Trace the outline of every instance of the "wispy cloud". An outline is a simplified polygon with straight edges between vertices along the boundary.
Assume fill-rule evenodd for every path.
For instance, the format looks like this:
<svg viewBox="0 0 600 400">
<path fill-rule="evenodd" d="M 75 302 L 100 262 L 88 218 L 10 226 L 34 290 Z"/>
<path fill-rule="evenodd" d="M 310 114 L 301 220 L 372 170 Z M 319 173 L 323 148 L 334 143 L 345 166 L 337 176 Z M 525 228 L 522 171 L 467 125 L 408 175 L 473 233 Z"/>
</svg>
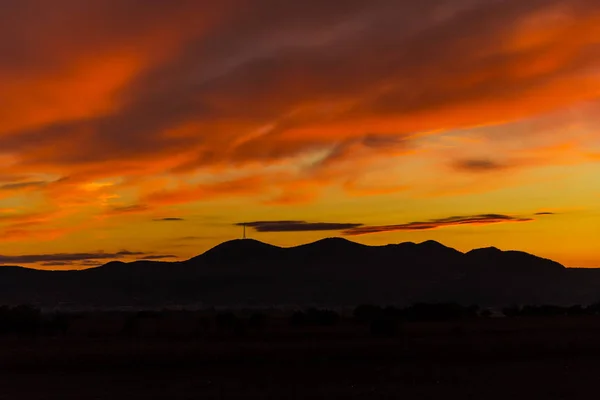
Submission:
<svg viewBox="0 0 600 400">
<path fill-rule="evenodd" d="M 252 228 L 258 232 L 296 232 L 319 231 L 335 231 L 358 228 L 364 224 L 357 223 L 342 223 L 320 222 L 294 221 L 256 221 L 252 222 L 244 222 L 235 224 L 238 226 L 246 226 Z"/>
<path fill-rule="evenodd" d="M 410 231 L 427 230 L 460 225 L 482 225 L 513 222 L 526 222 L 533 221 L 533 218 L 525 217 L 520 217 L 498 214 L 479 214 L 481 215 L 463 216 L 453 216 L 445 218 L 436 219 L 420 222 L 411 222 L 402 224 L 373 226 L 364 226 L 348 229 L 343 232 L 344 235 L 351 236 L 398 231 Z"/>
<path fill-rule="evenodd" d="M 509 167 L 506 164 L 489 159 L 465 159 L 456 161 L 453 165 L 453 168 L 460 171 L 473 172 L 487 172 L 507 169 Z"/>
<path fill-rule="evenodd" d="M 17 190 L 21 189 L 41 187 L 46 185 L 49 183 L 45 181 L 27 181 L 25 182 L 20 182 L 8 183 L 0 185 L 0 190 L 4 191 L 11 190 Z"/>
<path fill-rule="evenodd" d="M 138 260 L 157 260 L 170 259 L 177 258 L 177 256 L 175 255 L 149 255 L 142 257 L 136 259 Z"/>
<path fill-rule="evenodd" d="M 41 263 L 41 266 L 46 267 L 59 267 L 70 266 L 74 265 L 73 262 L 61 261 L 52 261 L 48 262 L 45 262 Z"/>
<path fill-rule="evenodd" d="M 14 264 L 53 263 L 57 265 L 56 263 L 68 263 L 88 261 L 101 260 L 120 259 L 126 257 L 146 255 L 146 253 L 123 250 L 118 252 L 112 253 L 99 252 L 97 253 L 67 253 L 45 254 L 13 255 L 15 256 L 4 255 L 0 255 L 0 264 Z"/>
<path fill-rule="evenodd" d="M 134 205 L 112 207 L 108 210 L 108 214 L 124 214 L 143 213 L 150 210 L 150 206 L 143 204 L 132 204 Z"/>
<path fill-rule="evenodd" d="M 137 0 L 109 7 L 95 0 L 81 4 L 65 1 L 55 8 L 45 1 L 31 0 L 39 12 L 31 15 L 18 6 L 7 7 L 0 41 L 11 55 L 3 65 L 4 96 L 11 99 L 0 123 L 0 148 L 19 155 L 10 172 L 46 170 L 72 175 L 101 178 L 119 175 L 134 176 L 228 166 L 272 165 L 318 150 L 333 149 L 326 163 L 332 165 L 351 154 L 356 159 L 406 147 L 406 133 L 460 128 L 521 119 L 598 97 L 597 78 L 592 73 L 600 62 L 595 48 L 598 13 L 593 0 L 484 2 L 436 0 L 426 4 L 392 1 L 369 3 L 351 1 L 334 7 L 321 1 L 311 0 L 300 7 L 291 2 L 274 8 L 270 1 L 227 0 L 219 7 L 202 2 L 151 5 Z M 219 185 L 205 197 L 201 190 L 164 197 L 162 201 L 192 202 L 231 189 Z M 77 22 L 78 38 L 66 34 L 61 23 L 65 19 L 95 23 Z M 143 10 L 134 21 L 125 17 L 133 9 Z M 485 170 L 490 165 L 467 163 L 473 170 Z M 41 52 L 39 48 L 61 48 L 55 52 Z M 18 78 L 22 85 L 10 85 Z"/>
</svg>

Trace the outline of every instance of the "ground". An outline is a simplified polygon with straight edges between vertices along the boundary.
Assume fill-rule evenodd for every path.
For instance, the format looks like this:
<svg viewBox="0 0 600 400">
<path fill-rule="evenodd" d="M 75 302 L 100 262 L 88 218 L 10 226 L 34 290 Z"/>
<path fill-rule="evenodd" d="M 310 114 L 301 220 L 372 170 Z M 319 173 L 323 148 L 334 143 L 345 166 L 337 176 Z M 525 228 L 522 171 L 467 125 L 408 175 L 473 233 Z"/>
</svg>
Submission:
<svg viewBox="0 0 600 400">
<path fill-rule="evenodd" d="M 454 399 L 568 399 L 593 397 L 600 368 L 600 317 L 562 318 L 545 318 L 483 320 L 459 322 L 406 324 L 397 336 L 382 338 L 371 336 L 365 327 L 348 325 L 298 332 L 293 329 L 250 334 L 242 336 L 166 338 L 162 337 L 108 337 L 5 338 L 1 354 L 0 399 L 234 399 L 238 398 L 291 399 L 321 398 L 334 399 L 382 398 L 423 399 L 435 398 Z"/>
</svg>

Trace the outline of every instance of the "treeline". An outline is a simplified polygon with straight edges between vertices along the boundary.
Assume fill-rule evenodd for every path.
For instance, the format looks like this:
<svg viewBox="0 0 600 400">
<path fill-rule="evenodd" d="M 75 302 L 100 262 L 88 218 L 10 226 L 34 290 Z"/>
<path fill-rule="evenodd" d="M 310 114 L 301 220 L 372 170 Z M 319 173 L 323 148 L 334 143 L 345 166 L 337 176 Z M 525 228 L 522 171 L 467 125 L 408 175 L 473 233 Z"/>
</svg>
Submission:
<svg viewBox="0 0 600 400">
<path fill-rule="evenodd" d="M 0 306 L 0 335 L 35 336 L 42 334 L 49 335 L 65 334 L 68 328 L 70 318 L 67 314 L 59 313 L 54 313 L 50 315 L 43 315 L 38 308 L 28 305 L 20 305 L 16 306 Z"/>
<path fill-rule="evenodd" d="M 353 316 L 356 321 L 362 324 L 368 325 L 371 334 L 377 336 L 393 336 L 397 334 L 401 323 L 412 322 L 454 321 L 469 318 L 488 317 L 492 314 L 487 310 L 480 310 L 478 305 L 466 306 L 466 307 L 456 303 L 418 303 L 404 308 L 400 308 L 392 306 L 383 307 L 375 305 L 360 305 L 354 309 Z"/>
<path fill-rule="evenodd" d="M 341 314 L 333 310 L 313 307 L 285 314 L 255 311 L 250 313 L 227 311 L 196 311 L 174 310 L 129 312 L 43 313 L 35 307 L 27 305 L 12 306 L 0 306 L 0 336 L 60 336 L 68 333 L 81 334 L 80 325 L 104 325 L 113 324 L 112 329 L 101 329 L 93 335 L 117 335 L 129 337 L 153 336 L 243 336 L 262 332 L 285 331 L 331 327 L 339 325 L 367 327 L 372 335 L 395 335 L 403 324 L 413 322 L 456 321 L 481 318 L 489 318 L 495 315 L 513 318 L 522 317 L 592 316 L 600 314 L 600 303 L 587 306 L 576 305 L 568 307 L 549 305 L 508 306 L 495 313 L 476 305 L 464 306 L 454 303 L 418 303 L 407 307 L 382 306 L 365 304 L 357 306 L 352 312 L 351 316 Z M 109 313 L 112 319 L 110 323 L 102 322 Z"/>
<path fill-rule="evenodd" d="M 502 314 L 507 317 L 532 317 L 543 316 L 547 317 L 554 316 L 585 316 L 600 315 L 600 303 L 596 303 L 588 306 L 576 305 L 565 307 L 550 305 L 544 305 L 534 306 L 530 305 L 522 306 L 513 306 L 502 308 Z"/>
<path fill-rule="evenodd" d="M 353 315 L 358 321 L 365 322 L 370 322 L 379 318 L 390 318 L 409 322 L 430 321 L 445 321 L 456 320 L 466 318 L 473 318 L 481 316 L 489 316 L 492 314 L 487 310 L 480 310 L 479 306 L 475 305 L 465 307 L 459 304 L 453 303 L 419 303 L 403 308 L 399 308 L 392 306 L 383 307 L 374 305 L 361 305 L 355 308 Z"/>
</svg>

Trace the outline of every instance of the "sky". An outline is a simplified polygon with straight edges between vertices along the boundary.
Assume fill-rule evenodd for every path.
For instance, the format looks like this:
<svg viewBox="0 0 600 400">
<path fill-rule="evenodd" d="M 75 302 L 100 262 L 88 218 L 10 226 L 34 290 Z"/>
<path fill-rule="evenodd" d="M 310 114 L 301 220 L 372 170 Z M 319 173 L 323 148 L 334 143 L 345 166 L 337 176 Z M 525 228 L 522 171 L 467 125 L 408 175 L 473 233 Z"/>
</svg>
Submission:
<svg viewBox="0 0 600 400">
<path fill-rule="evenodd" d="M 336 235 L 370 245 L 434 239 L 462 251 L 489 246 L 527 251 L 572 267 L 600 267 L 600 0 L 347 0 L 341 1 L 205 0 L 2 0 L 0 16 L 0 263 L 50 269 L 84 268 L 115 259 L 185 260 L 222 242 L 241 237 L 244 223 L 251 238 L 288 247 Z"/>
</svg>

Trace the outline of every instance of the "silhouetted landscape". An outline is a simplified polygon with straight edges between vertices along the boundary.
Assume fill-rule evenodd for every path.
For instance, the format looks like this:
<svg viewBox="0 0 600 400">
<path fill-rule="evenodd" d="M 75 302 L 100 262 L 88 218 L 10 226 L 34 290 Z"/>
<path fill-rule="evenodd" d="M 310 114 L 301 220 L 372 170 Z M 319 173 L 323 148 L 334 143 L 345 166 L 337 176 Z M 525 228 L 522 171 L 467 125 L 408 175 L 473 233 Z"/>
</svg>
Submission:
<svg viewBox="0 0 600 400">
<path fill-rule="evenodd" d="M 250 239 L 227 241 L 190 260 L 170 263 L 153 261 L 115 262 L 81 271 L 48 271 L 0 266 L 1 281 L 0 334 L 3 393 L 11 399 L 63 399 L 66 393 L 98 399 L 161 398 L 193 399 L 198 398 L 398 398 L 467 397 L 493 399 L 542 397 L 548 399 L 582 398 L 589 393 L 600 354 L 599 270 L 568 269 L 555 262 L 521 252 L 485 248 L 463 253 L 433 241 L 370 247 L 335 237 L 291 248 L 281 248 Z M 32 376 L 37 385 L 27 385 Z"/>
<path fill-rule="evenodd" d="M 136 261 L 131 263 L 115 262 L 81 271 L 47 271 L 6 266 L 0 267 L 1 281 L 0 333 L 3 394 L 10 399 L 63 399 L 70 393 L 78 399 L 176 398 L 181 399 L 212 398 L 418 398 L 555 399 L 588 397 L 595 378 L 600 351 L 600 270 L 568 269 L 555 262 L 522 252 L 485 248 L 463 253 L 433 241 L 370 247 L 335 237 L 292 248 L 282 248 L 249 239 L 225 242 L 198 256 L 183 262 Z"/>
<path fill-rule="evenodd" d="M 322 308 L 308 308 L 285 311 L 277 309 L 201 310 L 168 309 L 133 312 L 121 311 L 45 312 L 26 305 L 0 308 L 0 369 L 4 398 L 35 399 L 64 399 L 67 392 L 79 398 L 108 399 L 149 398 L 293 398 L 395 398 L 400 394 L 405 398 L 446 398 L 527 399 L 537 395 L 547 399 L 584 398 L 593 390 L 600 351 L 600 306 L 508 306 L 498 313 L 474 305 L 465 307 L 452 303 L 417 303 L 403 308 L 363 304 L 346 313 Z"/>
<path fill-rule="evenodd" d="M 301 0 L 0 0 L 0 400 L 356 399 L 563 400 L 596 398 L 600 365 L 600 118 L 600 0 Z"/>
<path fill-rule="evenodd" d="M 350 307 L 366 303 L 406 306 L 418 302 L 454 302 L 465 305 L 474 304 L 487 307 L 500 307 L 512 304 L 553 304 L 557 305 L 590 304 L 600 301 L 600 269 L 568 269 L 556 262 L 518 251 L 504 251 L 494 248 L 482 248 L 463 253 L 435 242 L 389 244 L 385 246 L 367 246 L 339 238 L 331 238 L 291 248 L 281 248 L 250 239 L 225 242 L 198 256 L 183 262 L 137 261 L 132 263 L 110 262 L 102 266 L 79 271 L 46 271 L 6 266 L 0 267 L 0 304 L 33 304 L 40 307 L 61 308 L 163 307 L 170 306 L 203 308 L 213 306 L 241 307 L 246 306 L 305 306 Z"/>
</svg>

